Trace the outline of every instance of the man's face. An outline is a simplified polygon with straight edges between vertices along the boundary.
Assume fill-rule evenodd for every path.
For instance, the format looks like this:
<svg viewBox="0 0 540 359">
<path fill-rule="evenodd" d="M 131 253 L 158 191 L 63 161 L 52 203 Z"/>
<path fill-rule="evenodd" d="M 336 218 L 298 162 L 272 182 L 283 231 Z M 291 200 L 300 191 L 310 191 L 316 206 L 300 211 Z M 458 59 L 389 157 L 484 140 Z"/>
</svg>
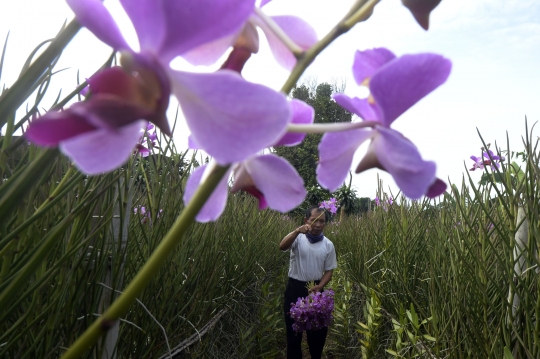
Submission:
<svg viewBox="0 0 540 359">
<path fill-rule="evenodd" d="M 311 213 L 311 215 L 309 219 L 305 219 L 305 223 L 311 225 L 311 228 L 310 233 L 313 235 L 320 235 L 322 232 L 326 224 L 326 218 L 324 213 L 317 210 L 318 209 L 313 209 Z"/>
</svg>

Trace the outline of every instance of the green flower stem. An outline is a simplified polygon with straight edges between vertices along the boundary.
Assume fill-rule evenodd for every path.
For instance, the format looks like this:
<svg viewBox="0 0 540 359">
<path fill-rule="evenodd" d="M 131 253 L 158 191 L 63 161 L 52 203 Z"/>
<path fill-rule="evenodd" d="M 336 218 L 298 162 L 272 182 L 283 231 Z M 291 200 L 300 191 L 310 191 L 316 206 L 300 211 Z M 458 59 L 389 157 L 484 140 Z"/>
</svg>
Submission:
<svg viewBox="0 0 540 359">
<path fill-rule="evenodd" d="M 111 305 L 103 314 L 100 318 L 93 323 L 83 334 L 64 354 L 61 358 L 65 359 L 72 358 L 78 358 L 97 342 L 97 341 L 107 330 L 111 328 L 114 322 L 127 312 L 129 308 L 148 285 L 161 266 L 166 263 L 169 256 L 182 241 L 183 236 L 194 220 L 197 214 L 227 171 L 230 166 L 216 166 L 211 172 L 204 182 L 199 187 L 189 203 L 184 209 L 169 231 L 165 236 L 146 263 L 120 296 Z"/>
<path fill-rule="evenodd" d="M 0 128 L 5 124 L 10 114 L 15 112 L 20 105 L 29 97 L 28 91 L 33 87 L 36 82 L 50 66 L 53 61 L 60 55 L 65 47 L 82 27 L 76 20 L 72 20 L 59 34 L 50 44 L 34 63 L 25 71 L 12 87 L 7 90 L 0 98 Z"/>
<path fill-rule="evenodd" d="M 371 13 L 374 7 L 380 0 L 369 0 L 362 5 L 352 16 L 345 16 L 327 35 L 308 50 L 303 55 L 299 57 L 297 62 L 289 77 L 281 89 L 281 91 L 287 94 L 291 91 L 303 73 L 315 58 L 331 43 L 336 39 L 350 30 L 357 22 L 365 20 Z M 361 0 L 358 2 L 362 2 L 365 0 Z"/>
</svg>

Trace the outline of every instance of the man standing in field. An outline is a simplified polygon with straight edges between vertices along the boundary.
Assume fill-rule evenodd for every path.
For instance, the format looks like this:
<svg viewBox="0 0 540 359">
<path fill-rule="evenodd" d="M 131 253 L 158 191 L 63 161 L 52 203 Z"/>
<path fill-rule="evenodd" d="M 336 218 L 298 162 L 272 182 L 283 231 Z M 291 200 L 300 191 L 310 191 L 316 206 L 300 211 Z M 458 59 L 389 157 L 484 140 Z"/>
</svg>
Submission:
<svg viewBox="0 0 540 359">
<path fill-rule="evenodd" d="M 332 242 L 324 236 L 323 230 L 327 222 L 327 213 L 322 208 L 312 207 L 306 211 L 303 225 L 283 238 L 279 246 L 280 250 L 285 251 L 291 248 L 290 257 L 289 277 L 285 293 L 284 307 L 287 337 L 287 359 L 302 359 L 301 344 L 303 332 L 295 332 L 292 327 L 294 322 L 289 313 L 291 309 L 291 303 L 295 303 L 300 297 L 305 297 L 311 292 L 320 292 L 331 279 L 333 269 L 337 268 L 336 252 Z M 307 341 L 312 359 L 320 359 L 326 339 L 328 328 L 317 330 L 307 331 Z M 308 289 L 306 284 L 310 281 L 314 281 L 315 285 Z"/>
</svg>

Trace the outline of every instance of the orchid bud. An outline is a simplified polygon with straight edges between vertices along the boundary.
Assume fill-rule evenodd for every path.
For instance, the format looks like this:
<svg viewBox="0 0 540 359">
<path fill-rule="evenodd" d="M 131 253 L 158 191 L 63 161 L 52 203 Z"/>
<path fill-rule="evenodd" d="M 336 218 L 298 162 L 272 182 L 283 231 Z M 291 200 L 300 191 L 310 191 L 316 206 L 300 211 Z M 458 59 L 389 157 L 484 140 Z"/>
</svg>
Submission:
<svg viewBox="0 0 540 359">
<path fill-rule="evenodd" d="M 420 26 L 426 30 L 428 30 L 429 26 L 429 16 L 431 11 L 439 4 L 441 0 L 402 0 L 403 5 L 409 9 Z"/>
</svg>

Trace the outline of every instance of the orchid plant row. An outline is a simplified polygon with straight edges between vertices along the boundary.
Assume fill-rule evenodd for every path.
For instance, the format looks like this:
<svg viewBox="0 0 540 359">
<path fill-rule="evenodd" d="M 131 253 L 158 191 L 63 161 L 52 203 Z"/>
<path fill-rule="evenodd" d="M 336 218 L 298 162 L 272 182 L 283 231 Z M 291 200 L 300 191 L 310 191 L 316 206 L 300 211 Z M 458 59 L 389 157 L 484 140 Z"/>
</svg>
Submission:
<svg viewBox="0 0 540 359">
<path fill-rule="evenodd" d="M 333 193 L 344 181 L 353 163 L 353 155 L 363 143 L 370 141 L 368 151 L 356 167 L 357 174 L 373 167 L 389 172 L 405 196 L 413 199 L 438 196 L 446 190 L 446 184 L 436 177 L 436 163 L 423 160 L 416 146 L 402 134 L 391 127 L 392 123 L 407 110 L 446 81 L 451 71 L 451 62 L 438 54 L 426 53 L 397 56 L 385 47 L 356 51 L 352 70 L 356 83 L 369 89 L 370 95 L 364 99 L 336 93 L 334 100 L 345 109 L 359 116 L 363 121 L 343 124 L 314 124 L 314 110 L 307 103 L 286 97 L 303 72 L 320 52 L 357 23 L 369 19 L 378 0 L 357 0 L 349 12 L 326 36 L 319 40 L 312 26 L 297 16 L 267 16 L 263 10 L 270 0 L 119 0 L 137 33 L 140 50 L 130 47 L 110 13 L 100 0 L 67 0 L 79 23 L 120 54 L 120 66 L 106 68 L 89 78 L 84 100 L 60 111 L 52 111 L 32 121 L 26 130 L 25 137 L 36 145 L 59 148 L 86 175 L 96 175 L 119 168 L 136 152 L 146 155 L 155 138 L 154 125 L 166 136 L 173 135 L 166 114 L 171 94 L 177 98 L 190 132 L 189 148 L 203 150 L 213 158 L 209 163 L 197 168 L 188 179 L 184 195 L 185 209 L 141 271 L 99 320 L 66 352 L 65 357 L 80 356 L 127 308 L 148 283 L 194 219 L 203 222 L 216 220 L 224 210 L 229 189 L 229 177 L 233 179 L 232 192 L 245 191 L 258 198 L 260 210 L 267 207 L 285 213 L 300 205 L 306 195 L 303 181 L 293 166 L 284 159 L 266 150 L 275 146 L 294 146 L 302 142 L 307 133 L 324 133 L 319 146 L 318 182 Z M 264 33 L 277 63 L 292 72 L 280 91 L 247 81 L 241 76 L 244 65 L 259 48 L 259 29 Z M 441 0 L 402 0 L 421 26 L 427 30 L 429 14 Z M 169 66 L 172 60 L 180 56 L 193 65 L 212 65 L 224 55 L 226 59 L 218 71 L 198 73 L 174 70 Z"/>
</svg>

